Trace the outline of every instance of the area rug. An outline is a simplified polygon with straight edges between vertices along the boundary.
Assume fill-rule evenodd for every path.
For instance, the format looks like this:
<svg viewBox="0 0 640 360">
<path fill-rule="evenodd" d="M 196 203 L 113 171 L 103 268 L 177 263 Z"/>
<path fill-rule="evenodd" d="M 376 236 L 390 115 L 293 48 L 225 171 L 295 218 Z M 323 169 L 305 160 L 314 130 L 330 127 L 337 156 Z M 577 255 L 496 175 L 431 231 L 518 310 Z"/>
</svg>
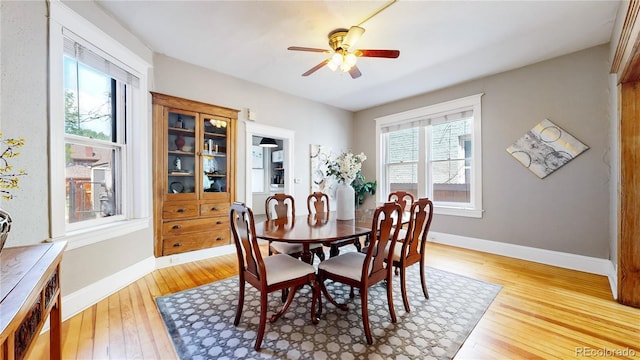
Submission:
<svg viewBox="0 0 640 360">
<path fill-rule="evenodd" d="M 399 275 L 393 278 L 394 302 L 398 320 L 395 324 L 390 321 L 384 283 L 379 283 L 369 289 L 369 314 L 374 343 L 367 346 L 360 314 L 360 300 L 357 290 L 354 299 L 349 299 L 349 287 L 327 280 L 327 288 L 337 301 L 350 303 L 348 311 L 343 311 L 324 300 L 324 310 L 318 325 L 313 325 L 310 320 L 310 290 L 308 286 L 299 291 L 287 313 L 275 323 L 267 323 L 261 351 L 257 353 L 253 348 L 257 332 L 259 309 L 259 294 L 250 284 L 246 286 L 244 311 L 239 326 L 233 326 L 238 293 L 238 280 L 237 276 L 155 299 L 179 357 L 185 359 L 452 359 L 500 290 L 500 286 L 429 267 L 425 268 L 430 299 L 425 299 L 420 285 L 419 264 L 408 268 L 407 286 L 411 309 L 410 313 L 405 312 L 400 291 Z M 279 291 L 269 296 L 269 316 L 278 310 L 282 304 Z"/>
</svg>

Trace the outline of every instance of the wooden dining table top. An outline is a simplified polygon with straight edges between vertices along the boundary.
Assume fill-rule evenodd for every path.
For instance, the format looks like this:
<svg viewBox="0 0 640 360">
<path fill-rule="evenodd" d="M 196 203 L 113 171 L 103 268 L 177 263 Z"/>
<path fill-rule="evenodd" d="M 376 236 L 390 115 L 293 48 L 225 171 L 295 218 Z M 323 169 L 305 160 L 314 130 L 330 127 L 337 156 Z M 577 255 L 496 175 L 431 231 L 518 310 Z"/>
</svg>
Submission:
<svg viewBox="0 0 640 360">
<path fill-rule="evenodd" d="M 256 224 L 256 236 L 261 239 L 275 241 L 298 243 L 307 243 L 328 242 L 356 237 L 366 235 L 370 233 L 372 226 L 372 220 L 375 209 L 357 209 L 353 220 L 338 220 L 336 212 L 326 212 L 299 216 L 282 219 L 266 220 Z M 409 218 L 409 213 L 403 213 L 402 223 L 408 222 Z"/>
<path fill-rule="evenodd" d="M 357 217 L 351 220 L 338 220 L 335 212 L 327 212 L 305 215 L 300 215 L 295 217 L 282 219 L 268 220 L 256 224 L 256 236 L 261 239 L 275 241 L 299 243 L 308 243 L 327 242 L 366 235 L 371 231 L 370 216 L 367 223 L 366 217 Z"/>
</svg>

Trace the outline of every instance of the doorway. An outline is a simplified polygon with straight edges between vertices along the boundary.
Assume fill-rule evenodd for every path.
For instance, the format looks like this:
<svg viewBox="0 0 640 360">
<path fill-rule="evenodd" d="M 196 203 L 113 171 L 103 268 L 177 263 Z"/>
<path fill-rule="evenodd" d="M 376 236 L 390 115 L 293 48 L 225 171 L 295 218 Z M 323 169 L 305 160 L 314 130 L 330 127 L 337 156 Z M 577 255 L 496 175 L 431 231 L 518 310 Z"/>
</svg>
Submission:
<svg viewBox="0 0 640 360">
<path fill-rule="evenodd" d="M 247 156 L 246 163 L 246 177 L 245 202 L 247 206 L 251 207 L 255 215 L 264 215 L 264 202 L 269 195 L 276 193 L 285 193 L 293 195 L 293 152 L 294 132 L 291 130 L 246 122 L 246 138 L 245 143 L 247 147 L 246 152 Z M 260 146 L 260 142 L 271 141 L 276 144 L 271 147 Z"/>
</svg>

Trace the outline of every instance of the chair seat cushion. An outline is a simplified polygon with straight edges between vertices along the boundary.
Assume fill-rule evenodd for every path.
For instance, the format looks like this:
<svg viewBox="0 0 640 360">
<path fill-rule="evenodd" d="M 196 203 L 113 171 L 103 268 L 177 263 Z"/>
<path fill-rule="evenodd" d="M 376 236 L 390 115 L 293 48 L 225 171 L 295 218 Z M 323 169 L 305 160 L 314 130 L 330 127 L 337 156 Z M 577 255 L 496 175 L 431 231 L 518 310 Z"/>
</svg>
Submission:
<svg viewBox="0 0 640 360">
<path fill-rule="evenodd" d="M 322 262 L 318 265 L 318 268 L 327 272 L 359 281 L 361 280 L 363 265 L 366 255 L 358 252 L 349 252 L 344 254 L 331 258 Z"/>
<path fill-rule="evenodd" d="M 289 280 L 298 278 L 315 273 L 315 268 L 311 265 L 303 262 L 288 255 L 282 254 L 271 255 L 263 258 L 266 271 L 267 285 L 271 285 Z"/>
<path fill-rule="evenodd" d="M 399 262 L 402 255 L 402 249 L 403 243 L 401 242 L 396 242 L 394 247 L 393 256 L 393 261 Z M 388 257 L 390 244 L 388 244 L 384 251 L 384 255 L 385 259 Z"/>
<path fill-rule="evenodd" d="M 303 249 L 302 244 L 296 243 L 290 243 L 273 241 L 270 246 L 277 252 L 281 254 L 292 254 L 301 252 Z M 322 243 L 311 243 L 310 246 L 310 250 L 314 250 L 314 249 L 322 247 Z"/>
</svg>

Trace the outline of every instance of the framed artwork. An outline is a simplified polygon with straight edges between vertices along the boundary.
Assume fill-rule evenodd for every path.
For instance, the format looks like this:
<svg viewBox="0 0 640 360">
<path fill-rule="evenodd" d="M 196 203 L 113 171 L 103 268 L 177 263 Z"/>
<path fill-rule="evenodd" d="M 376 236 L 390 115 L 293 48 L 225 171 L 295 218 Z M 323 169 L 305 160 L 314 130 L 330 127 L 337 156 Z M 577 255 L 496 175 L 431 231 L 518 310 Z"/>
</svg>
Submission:
<svg viewBox="0 0 640 360">
<path fill-rule="evenodd" d="M 327 159 L 328 154 L 330 154 L 330 149 L 322 145 L 310 144 L 310 163 L 311 192 L 317 192 L 317 191 L 326 193 L 333 200 L 335 193 L 335 180 L 331 177 L 326 177 L 326 167 L 325 163 Z"/>
<path fill-rule="evenodd" d="M 252 168 L 255 169 L 262 169 L 264 166 L 264 148 L 259 146 L 253 145 L 252 148 Z"/>
<path fill-rule="evenodd" d="M 523 165 L 540 178 L 544 178 L 569 162 L 589 148 L 570 134 L 546 118 L 526 133 L 519 139 L 505 150 L 509 153 Z"/>
</svg>

